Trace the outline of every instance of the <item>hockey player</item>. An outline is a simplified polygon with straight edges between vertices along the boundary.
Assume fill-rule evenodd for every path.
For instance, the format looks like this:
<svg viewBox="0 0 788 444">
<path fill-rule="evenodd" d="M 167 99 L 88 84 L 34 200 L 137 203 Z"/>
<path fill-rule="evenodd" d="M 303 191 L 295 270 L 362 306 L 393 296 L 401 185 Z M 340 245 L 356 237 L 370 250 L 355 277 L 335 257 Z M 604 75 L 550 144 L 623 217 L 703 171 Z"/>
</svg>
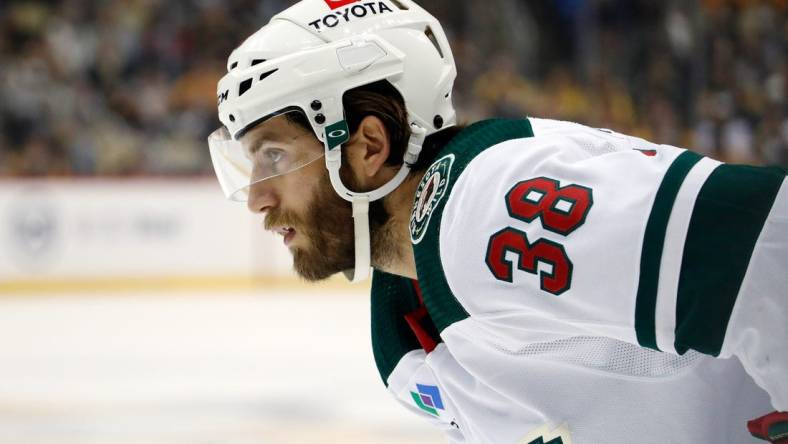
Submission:
<svg viewBox="0 0 788 444">
<path fill-rule="evenodd" d="M 320 280 L 341 271 L 359 282 L 375 267 L 371 300 L 374 356 L 385 386 L 399 402 L 444 429 L 452 443 L 585 444 L 739 443 L 786 440 L 788 389 L 788 188 L 783 170 L 727 165 L 683 149 L 571 123 L 537 119 L 483 121 L 464 128 L 456 126 L 451 94 L 456 72 L 451 50 L 439 23 L 411 0 L 303 0 L 280 14 L 233 52 L 218 88 L 219 117 L 224 126 L 209 138 L 212 158 L 224 192 L 265 217 L 265 227 L 281 234 L 293 255 L 296 270 L 308 280 Z"/>
</svg>

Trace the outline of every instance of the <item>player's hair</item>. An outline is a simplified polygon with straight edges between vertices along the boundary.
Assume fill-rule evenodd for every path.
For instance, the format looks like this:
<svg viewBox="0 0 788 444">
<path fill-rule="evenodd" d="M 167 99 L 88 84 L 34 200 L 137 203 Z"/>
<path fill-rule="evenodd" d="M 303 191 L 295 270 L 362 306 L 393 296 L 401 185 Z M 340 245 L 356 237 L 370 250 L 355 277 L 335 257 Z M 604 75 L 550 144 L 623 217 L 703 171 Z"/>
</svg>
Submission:
<svg viewBox="0 0 788 444">
<path fill-rule="evenodd" d="M 394 166 L 401 165 L 411 132 L 408 120 L 406 107 L 402 95 L 387 81 L 383 80 L 347 91 L 343 98 L 345 114 L 351 134 L 355 134 L 364 118 L 370 115 L 375 116 L 381 120 L 389 134 L 391 151 L 385 165 Z M 463 126 L 459 125 L 444 129 L 426 138 L 418 161 L 413 167 L 413 171 L 424 171 L 435 159 L 440 150 L 458 133 L 462 130 Z M 288 118 L 291 122 L 311 131 L 311 127 L 305 115 L 298 113 L 289 113 Z"/>
</svg>

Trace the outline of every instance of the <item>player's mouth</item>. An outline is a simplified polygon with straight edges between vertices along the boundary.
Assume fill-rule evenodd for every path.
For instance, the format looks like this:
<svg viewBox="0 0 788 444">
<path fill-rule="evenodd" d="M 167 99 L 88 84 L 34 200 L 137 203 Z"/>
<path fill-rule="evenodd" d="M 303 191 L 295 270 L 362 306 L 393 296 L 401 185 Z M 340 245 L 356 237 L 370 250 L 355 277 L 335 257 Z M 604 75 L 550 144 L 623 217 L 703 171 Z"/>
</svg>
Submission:
<svg viewBox="0 0 788 444">
<path fill-rule="evenodd" d="M 278 234 L 283 236 L 285 246 L 287 246 L 291 243 L 297 232 L 294 228 L 290 227 L 279 227 L 272 231 Z"/>
</svg>

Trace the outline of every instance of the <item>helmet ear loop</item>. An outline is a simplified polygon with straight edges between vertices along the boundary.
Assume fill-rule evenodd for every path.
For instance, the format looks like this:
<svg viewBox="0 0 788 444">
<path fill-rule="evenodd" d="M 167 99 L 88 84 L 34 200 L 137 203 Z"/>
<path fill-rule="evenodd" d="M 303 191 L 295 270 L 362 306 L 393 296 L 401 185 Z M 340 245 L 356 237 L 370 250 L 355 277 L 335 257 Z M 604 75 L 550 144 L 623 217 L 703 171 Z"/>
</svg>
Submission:
<svg viewBox="0 0 788 444">
<path fill-rule="evenodd" d="M 332 186 L 339 196 L 352 203 L 354 224 L 355 268 L 344 272 L 347 279 L 354 283 L 361 282 L 369 278 L 371 265 L 371 249 L 369 225 L 369 203 L 380 199 L 391 193 L 404 182 L 410 172 L 411 167 L 417 162 L 426 136 L 426 130 L 412 123 L 411 128 L 412 132 L 409 141 L 403 164 L 397 175 L 386 184 L 375 190 L 365 193 L 356 193 L 347 189 L 340 177 L 340 171 L 342 163 L 341 149 L 343 144 L 330 149 L 327 141 L 325 144 L 326 150 L 326 163 Z"/>
<path fill-rule="evenodd" d="M 347 189 L 340 176 L 342 161 L 341 151 L 342 145 L 329 150 L 326 143 L 326 164 L 334 191 L 344 199 L 351 202 L 354 225 L 354 244 L 355 264 L 354 269 L 342 272 L 351 283 L 359 283 L 369 278 L 371 266 L 371 248 L 369 224 L 369 204 L 371 200 L 370 195 L 365 193 L 355 193 Z"/>
</svg>

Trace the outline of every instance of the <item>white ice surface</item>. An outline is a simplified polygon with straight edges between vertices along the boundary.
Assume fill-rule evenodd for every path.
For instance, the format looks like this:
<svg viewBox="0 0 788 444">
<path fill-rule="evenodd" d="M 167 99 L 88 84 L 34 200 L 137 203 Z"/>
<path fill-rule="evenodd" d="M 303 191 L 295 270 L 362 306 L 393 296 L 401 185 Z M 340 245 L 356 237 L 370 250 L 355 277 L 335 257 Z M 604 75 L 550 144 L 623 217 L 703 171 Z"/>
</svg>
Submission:
<svg viewBox="0 0 788 444">
<path fill-rule="evenodd" d="M 396 404 L 385 391 L 374 364 L 369 337 L 369 304 L 365 294 L 303 294 L 283 292 L 268 295 L 262 290 L 254 294 L 152 294 L 0 297 L 0 444 L 122 444 L 133 443 L 160 444 L 313 443 L 442 443 L 444 439 L 424 422 Z"/>
</svg>

